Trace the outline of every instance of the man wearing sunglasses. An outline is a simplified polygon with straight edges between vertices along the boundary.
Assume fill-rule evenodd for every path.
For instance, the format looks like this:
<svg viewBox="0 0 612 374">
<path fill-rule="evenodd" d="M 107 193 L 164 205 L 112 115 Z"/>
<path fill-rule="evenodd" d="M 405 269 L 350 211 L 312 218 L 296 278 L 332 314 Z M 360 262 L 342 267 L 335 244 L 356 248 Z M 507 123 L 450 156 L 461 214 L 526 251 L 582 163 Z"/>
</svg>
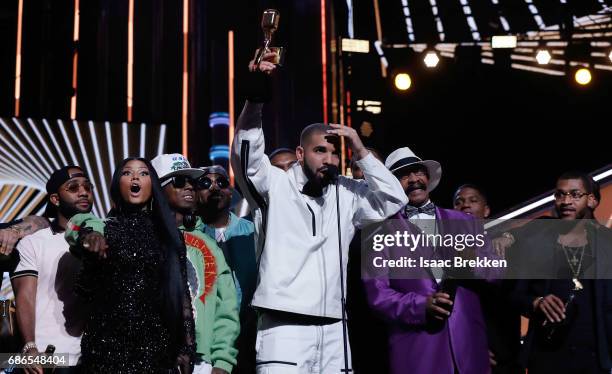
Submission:
<svg viewBox="0 0 612 374">
<path fill-rule="evenodd" d="M 346 365 L 345 358 L 350 362 L 350 350 L 344 344 L 342 290 L 341 274 L 345 277 L 348 248 L 356 229 L 371 221 L 381 221 L 399 211 L 407 202 L 407 198 L 398 180 L 364 146 L 354 129 L 338 125 L 313 124 L 303 130 L 296 153 L 298 160 L 286 172 L 273 166 L 264 151 L 265 143 L 262 125 L 262 104 L 252 95 L 237 121 L 231 160 L 237 183 L 249 198 L 249 206 L 262 208 L 263 226 L 263 248 L 259 248 L 259 279 L 252 303 L 260 312 L 257 340 L 257 373 L 340 373 Z M 338 140 L 344 138 L 359 166 L 364 172 L 366 183 L 338 176 L 338 191 L 334 185 L 337 172 Z M 256 65 L 252 60 L 249 69 L 254 74 L 271 73 L 277 65 L 265 60 Z M 339 253 L 339 230 L 342 238 Z M 340 218 L 336 212 L 339 203 Z"/>
<path fill-rule="evenodd" d="M 196 349 L 197 356 L 194 374 L 230 374 L 236 363 L 237 351 L 235 347 L 235 341 L 240 329 L 238 315 L 236 291 L 232 275 L 222 252 L 213 239 L 201 230 L 202 224 L 200 218 L 196 216 L 197 200 L 197 191 L 200 187 L 203 171 L 191 167 L 187 159 L 179 154 L 162 154 L 150 161 L 159 176 L 162 187 L 171 209 L 175 214 L 177 226 L 183 234 L 187 250 L 187 274 L 193 309 L 195 313 Z"/>
<path fill-rule="evenodd" d="M 85 172 L 77 166 L 67 166 L 53 172 L 46 185 L 48 196 L 45 216 L 52 220 L 50 227 L 42 229 L 22 239 L 17 246 L 20 256 L 20 261 L 11 276 L 12 283 L 16 298 L 16 318 L 25 344 L 22 350 L 23 355 L 35 355 L 46 350 L 47 345 L 55 345 L 56 352 L 68 354 L 69 368 L 56 370 L 57 373 L 79 373 L 77 363 L 80 356 L 80 343 L 87 312 L 86 306 L 78 300 L 73 292 L 73 282 L 80 268 L 80 261 L 70 254 L 68 245 L 63 236 L 68 221 L 74 214 L 91 212 L 94 188 Z M 43 373 L 41 366 L 24 369 L 28 373 Z"/>
<path fill-rule="evenodd" d="M 241 331 L 237 341 L 238 354 L 238 365 L 233 373 L 253 373 L 255 365 L 255 341 L 256 315 L 250 305 L 256 284 L 257 272 L 255 250 L 254 227 L 252 222 L 239 217 L 230 210 L 232 197 L 234 191 L 230 185 L 228 173 L 222 166 L 217 165 L 201 168 L 204 173 L 198 180 L 198 191 L 199 199 L 198 212 L 203 222 L 202 230 L 215 239 L 224 252 L 227 262 L 235 277 L 239 303 Z"/>
<path fill-rule="evenodd" d="M 612 368 L 612 310 L 607 306 L 612 305 L 612 231 L 594 220 L 594 212 L 601 198 L 598 184 L 587 174 L 580 172 L 566 172 L 557 179 L 554 195 L 554 209 L 558 220 L 536 220 L 529 224 L 527 229 L 515 232 L 513 245 L 509 253 L 516 251 L 532 255 L 522 265 L 542 263 L 553 264 L 550 278 L 547 274 L 541 277 L 550 279 L 518 280 L 514 296 L 519 302 L 523 314 L 530 319 L 529 329 L 523 345 L 523 362 L 530 374 L 549 373 L 609 373 Z"/>
</svg>

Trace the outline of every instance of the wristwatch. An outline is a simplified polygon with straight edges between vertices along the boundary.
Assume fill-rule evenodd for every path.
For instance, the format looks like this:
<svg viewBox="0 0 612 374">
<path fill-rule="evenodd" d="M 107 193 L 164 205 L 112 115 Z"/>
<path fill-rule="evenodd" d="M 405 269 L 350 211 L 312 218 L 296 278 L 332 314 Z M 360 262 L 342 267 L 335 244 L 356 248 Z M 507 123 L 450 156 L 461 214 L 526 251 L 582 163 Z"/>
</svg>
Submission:
<svg viewBox="0 0 612 374">
<path fill-rule="evenodd" d="M 24 346 L 22 350 L 22 353 L 26 354 L 28 350 L 35 348 L 34 349 L 38 350 L 38 348 L 35 342 L 31 341 L 32 342 L 27 342 Z"/>
</svg>

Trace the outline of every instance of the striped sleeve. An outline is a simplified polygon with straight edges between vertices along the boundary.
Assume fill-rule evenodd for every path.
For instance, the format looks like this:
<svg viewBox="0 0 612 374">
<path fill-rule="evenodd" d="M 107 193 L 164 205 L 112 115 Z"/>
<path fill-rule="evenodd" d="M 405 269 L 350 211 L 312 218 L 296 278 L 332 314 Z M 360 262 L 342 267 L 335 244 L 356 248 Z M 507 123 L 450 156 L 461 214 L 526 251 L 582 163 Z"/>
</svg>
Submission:
<svg viewBox="0 0 612 374">
<path fill-rule="evenodd" d="M 37 258 L 37 254 L 35 246 L 30 237 L 27 236 L 18 243 L 16 250 L 19 251 L 20 256 L 20 260 L 15 269 L 10 275 L 10 279 L 14 279 L 25 276 L 31 276 L 38 277 L 38 272 L 39 268 Z"/>
</svg>

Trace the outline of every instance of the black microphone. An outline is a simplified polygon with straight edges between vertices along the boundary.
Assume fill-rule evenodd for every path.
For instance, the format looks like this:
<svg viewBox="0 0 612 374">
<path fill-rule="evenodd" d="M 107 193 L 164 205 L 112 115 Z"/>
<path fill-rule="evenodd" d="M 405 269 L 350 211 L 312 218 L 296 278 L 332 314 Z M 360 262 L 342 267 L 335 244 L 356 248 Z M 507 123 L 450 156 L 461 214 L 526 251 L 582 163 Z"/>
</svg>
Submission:
<svg viewBox="0 0 612 374">
<path fill-rule="evenodd" d="M 49 346 L 48 344 L 44 353 L 46 355 L 52 355 L 55 353 L 56 347 L 53 345 L 49 344 Z M 43 369 L 43 373 L 46 374 L 51 374 L 55 372 L 55 368 L 53 367 L 49 368 L 47 368 Z"/>
<path fill-rule="evenodd" d="M 339 169 L 337 166 L 333 165 L 329 164 L 331 165 L 327 165 L 326 169 L 323 170 L 324 177 L 323 179 L 329 183 L 336 182 L 337 179 L 339 174 Z"/>
<path fill-rule="evenodd" d="M 183 215 L 183 225 L 188 231 L 192 231 L 195 227 L 197 222 L 197 217 L 195 213 L 196 212 L 191 212 L 188 214 Z"/>
</svg>

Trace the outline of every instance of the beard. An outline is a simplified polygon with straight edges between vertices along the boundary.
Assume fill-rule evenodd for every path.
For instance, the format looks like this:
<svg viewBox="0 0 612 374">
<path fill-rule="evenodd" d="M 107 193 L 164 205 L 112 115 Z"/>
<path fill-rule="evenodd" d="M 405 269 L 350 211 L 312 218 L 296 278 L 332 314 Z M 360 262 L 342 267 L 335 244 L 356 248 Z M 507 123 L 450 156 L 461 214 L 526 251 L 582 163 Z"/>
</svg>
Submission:
<svg viewBox="0 0 612 374">
<path fill-rule="evenodd" d="M 72 218 L 75 215 L 81 213 L 89 213 L 91 210 L 91 204 L 89 208 L 84 210 L 79 208 L 74 204 L 71 204 L 61 200 L 58 208 L 59 214 L 68 219 Z"/>
<path fill-rule="evenodd" d="M 309 183 L 320 184 L 320 179 L 317 174 L 317 172 L 313 171 L 313 167 L 312 169 L 306 159 L 304 159 L 304 163 L 302 167 L 303 171 L 307 178 Z"/>
<path fill-rule="evenodd" d="M 201 201 L 197 208 L 201 216 L 215 216 L 229 208 L 231 202 L 231 198 L 227 198 L 221 191 L 217 191 L 211 193 L 205 201 Z"/>
<path fill-rule="evenodd" d="M 310 166 L 306 158 L 304 158 L 304 164 L 302 167 L 303 171 L 307 178 L 309 184 L 323 188 L 332 183 L 335 179 L 332 173 L 328 173 L 328 169 L 330 169 L 334 166 L 330 165 L 329 167 L 325 165 L 316 170 Z M 338 172 L 336 166 L 336 173 L 336 176 Z"/>
<path fill-rule="evenodd" d="M 319 176 L 319 172 L 326 168 L 323 167 L 316 171 L 313 171 L 314 168 L 310 167 L 305 157 L 304 159 L 304 163 L 302 167 L 304 173 L 309 181 L 304 185 L 302 192 L 307 195 L 313 197 L 319 197 L 323 195 L 323 188 L 327 186 L 331 181 L 327 178 Z"/>
</svg>

